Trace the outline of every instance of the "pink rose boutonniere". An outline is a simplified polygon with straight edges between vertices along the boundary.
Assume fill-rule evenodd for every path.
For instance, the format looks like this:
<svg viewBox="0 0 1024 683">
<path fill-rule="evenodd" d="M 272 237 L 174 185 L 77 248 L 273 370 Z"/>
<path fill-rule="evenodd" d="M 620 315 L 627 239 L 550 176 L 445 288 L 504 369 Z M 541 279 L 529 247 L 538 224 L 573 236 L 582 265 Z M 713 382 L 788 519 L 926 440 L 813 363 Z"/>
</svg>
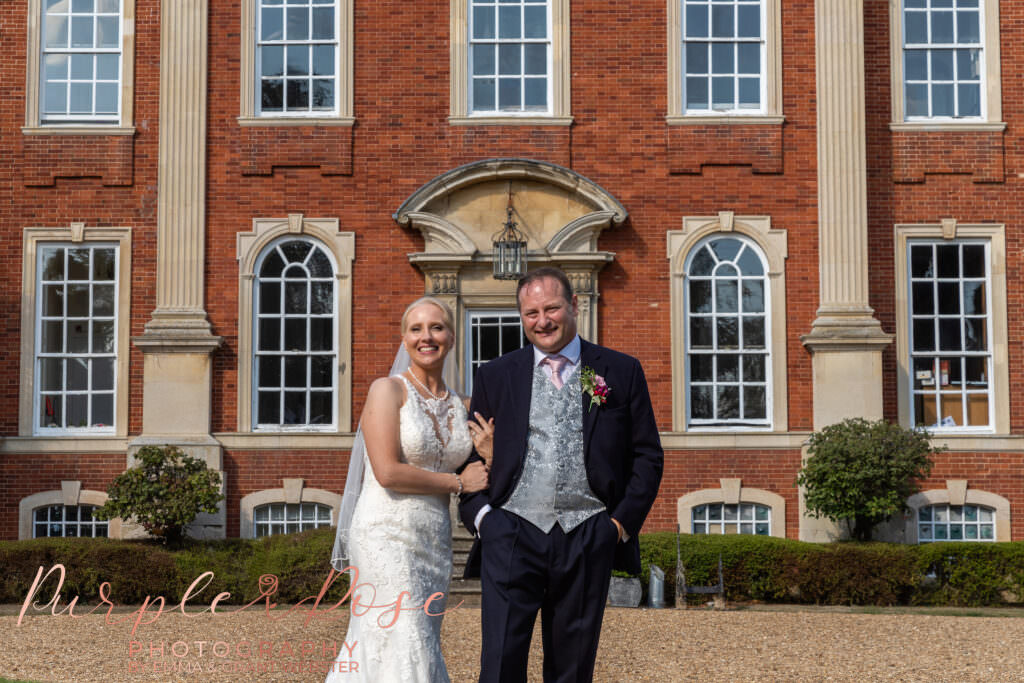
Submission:
<svg viewBox="0 0 1024 683">
<path fill-rule="evenodd" d="M 607 397 L 611 389 L 606 383 L 604 378 L 596 373 L 592 368 L 584 366 L 581 370 L 581 383 L 583 391 L 590 396 L 591 400 L 589 405 L 588 412 L 596 405 L 601 405 L 607 402 Z"/>
</svg>

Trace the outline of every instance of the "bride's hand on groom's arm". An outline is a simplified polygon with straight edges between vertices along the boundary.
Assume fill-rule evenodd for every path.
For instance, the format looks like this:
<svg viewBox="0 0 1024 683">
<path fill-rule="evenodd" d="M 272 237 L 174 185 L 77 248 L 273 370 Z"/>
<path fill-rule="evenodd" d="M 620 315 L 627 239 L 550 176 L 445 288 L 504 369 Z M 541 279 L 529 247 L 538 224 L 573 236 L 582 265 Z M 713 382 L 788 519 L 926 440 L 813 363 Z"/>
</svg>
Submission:
<svg viewBox="0 0 1024 683">
<path fill-rule="evenodd" d="M 494 418 L 485 421 L 482 415 L 478 412 L 474 412 L 473 418 L 468 421 L 468 427 L 471 434 L 475 450 L 482 459 L 489 470 L 493 457 Z"/>
<path fill-rule="evenodd" d="M 474 461 L 465 467 L 460 474 L 463 488 L 462 493 L 474 493 L 485 489 L 489 486 L 488 477 L 488 469 L 484 463 L 480 461 Z"/>
</svg>

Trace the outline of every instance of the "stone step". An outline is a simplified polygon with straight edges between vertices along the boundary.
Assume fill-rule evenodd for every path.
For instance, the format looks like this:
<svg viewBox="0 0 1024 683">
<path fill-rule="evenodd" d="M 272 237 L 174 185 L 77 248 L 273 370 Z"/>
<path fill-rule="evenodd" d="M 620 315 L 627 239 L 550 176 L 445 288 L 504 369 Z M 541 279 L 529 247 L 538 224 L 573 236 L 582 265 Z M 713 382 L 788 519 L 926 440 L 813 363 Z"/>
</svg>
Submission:
<svg viewBox="0 0 1024 683">
<path fill-rule="evenodd" d="M 481 588 L 479 579 L 462 579 L 460 573 L 459 578 L 453 578 L 450 584 L 448 593 L 448 597 L 449 608 L 453 607 L 461 602 L 463 607 L 474 607 L 480 605 Z"/>
</svg>

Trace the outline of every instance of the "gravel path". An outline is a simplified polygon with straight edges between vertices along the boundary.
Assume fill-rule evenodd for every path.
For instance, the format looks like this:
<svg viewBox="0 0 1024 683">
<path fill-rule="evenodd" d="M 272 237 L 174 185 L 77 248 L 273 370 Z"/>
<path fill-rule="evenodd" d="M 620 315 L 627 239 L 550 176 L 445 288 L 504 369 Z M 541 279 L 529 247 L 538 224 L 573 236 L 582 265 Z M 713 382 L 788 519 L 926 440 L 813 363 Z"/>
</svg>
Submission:
<svg viewBox="0 0 1024 683">
<path fill-rule="evenodd" d="M 609 609 L 606 614 L 595 681 L 944 681 L 955 682 L 1024 681 L 1024 618 L 845 613 L 822 610 L 765 611 L 641 610 Z M 17 626 L 17 608 L 5 608 L 0 617 L 0 676 L 35 680 L 115 683 L 121 681 L 323 681 L 323 661 L 333 660 L 332 643 L 341 649 L 347 616 L 336 621 L 314 620 L 306 627 L 302 613 L 294 612 L 275 621 L 255 607 L 237 614 L 162 614 L 154 624 L 143 625 L 131 636 L 131 615 L 114 613 L 112 619 L 130 617 L 125 623 L 106 625 L 102 614 L 74 618 L 46 613 L 27 617 Z M 479 609 L 462 607 L 444 618 L 444 650 L 453 682 L 475 681 L 479 651 Z M 531 681 L 541 681 L 539 627 L 530 661 Z M 260 657 L 257 644 L 245 658 L 245 642 L 267 641 L 270 653 Z M 302 654 L 303 641 L 316 652 Z M 142 652 L 130 653 L 133 639 Z M 295 650 L 292 656 L 280 650 L 289 646 Z M 149 657 L 150 645 L 158 651 Z M 328 657 L 321 654 L 326 642 Z"/>
</svg>

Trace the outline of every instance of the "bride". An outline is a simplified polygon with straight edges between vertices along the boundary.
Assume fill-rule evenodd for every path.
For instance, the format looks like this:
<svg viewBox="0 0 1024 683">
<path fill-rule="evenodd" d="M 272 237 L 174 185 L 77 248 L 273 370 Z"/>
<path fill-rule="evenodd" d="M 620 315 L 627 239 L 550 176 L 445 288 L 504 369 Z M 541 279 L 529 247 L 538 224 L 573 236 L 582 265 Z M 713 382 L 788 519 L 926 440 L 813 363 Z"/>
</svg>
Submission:
<svg viewBox="0 0 1024 683">
<path fill-rule="evenodd" d="M 345 647 L 336 661 L 350 664 L 333 668 L 326 681 L 416 682 L 433 683 L 449 681 L 440 643 L 441 616 L 428 616 L 422 607 L 434 593 L 447 593 L 452 570 L 449 495 L 483 490 L 488 484 L 486 464 L 477 461 L 456 474 L 469 455 L 476 439 L 487 461 L 493 424 L 473 423 L 474 437 L 470 436 L 466 405 L 444 382 L 445 358 L 454 345 L 452 314 L 444 303 L 429 296 L 414 301 L 401 317 L 402 344 L 390 377 L 376 379 L 370 388 L 353 449 L 332 562 L 336 570 L 352 564 L 356 569 L 359 604 L 352 613 L 344 643 L 353 648 L 351 656 Z M 407 591 L 396 619 L 394 607 L 366 609 L 366 605 L 393 605 L 403 591 Z M 430 602 L 429 613 L 438 615 L 447 608 L 443 599 Z M 371 467 L 364 476 L 364 454 Z"/>
</svg>

